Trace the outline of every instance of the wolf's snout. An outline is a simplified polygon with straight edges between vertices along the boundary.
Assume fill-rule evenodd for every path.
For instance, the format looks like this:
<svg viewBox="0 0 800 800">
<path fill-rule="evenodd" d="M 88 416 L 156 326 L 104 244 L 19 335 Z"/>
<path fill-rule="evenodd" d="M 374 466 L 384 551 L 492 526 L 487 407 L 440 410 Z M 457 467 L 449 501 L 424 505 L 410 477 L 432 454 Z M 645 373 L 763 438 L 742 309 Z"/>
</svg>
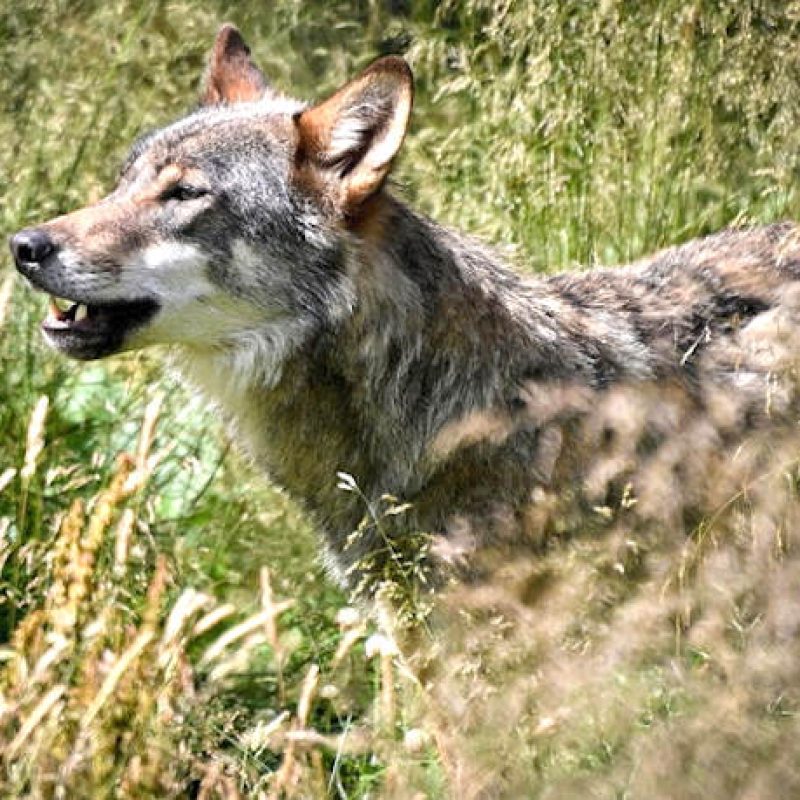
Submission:
<svg viewBox="0 0 800 800">
<path fill-rule="evenodd" d="M 18 267 L 40 265 L 55 249 L 55 245 L 48 233 L 41 229 L 31 228 L 19 232 L 10 237 L 10 247 Z"/>
</svg>

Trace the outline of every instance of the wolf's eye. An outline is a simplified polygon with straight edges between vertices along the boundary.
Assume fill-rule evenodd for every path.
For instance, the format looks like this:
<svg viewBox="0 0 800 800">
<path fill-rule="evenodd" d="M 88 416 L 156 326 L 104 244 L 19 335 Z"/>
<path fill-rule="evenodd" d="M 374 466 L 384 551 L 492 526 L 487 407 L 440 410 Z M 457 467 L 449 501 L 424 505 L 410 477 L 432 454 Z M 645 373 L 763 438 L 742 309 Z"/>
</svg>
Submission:
<svg viewBox="0 0 800 800">
<path fill-rule="evenodd" d="M 207 189 L 200 187 L 182 183 L 178 183 L 170 187 L 161 195 L 161 199 L 165 201 L 168 200 L 187 201 L 199 198 L 209 193 Z"/>
</svg>

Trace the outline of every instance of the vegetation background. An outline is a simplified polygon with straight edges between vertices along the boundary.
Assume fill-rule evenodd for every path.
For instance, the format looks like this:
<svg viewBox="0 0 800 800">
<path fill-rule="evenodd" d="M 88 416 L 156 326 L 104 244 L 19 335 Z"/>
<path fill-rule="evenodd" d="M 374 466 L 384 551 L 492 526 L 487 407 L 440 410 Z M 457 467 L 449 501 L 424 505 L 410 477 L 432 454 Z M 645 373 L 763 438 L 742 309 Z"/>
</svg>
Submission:
<svg viewBox="0 0 800 800">
<path fill-rule="evenodd" d="M 413 692 L 393 663 L 387 641 L 368 637 L 316 560 L 313 535 L 291 504 L 230 450 L 216 414 L 163 369 L 160 353 L 144 353 L 87 365 L 70 364 L 47 351 L 37 330 L 45 303 L 14 279 L 7 253 L 0 264 L 0 596 L 0 794 L 10 797 L 131 797 L 406 796 L 401 774 L 411 760 L 421 772 L 422 797 L 446 795 L 447 767 L 434 737 L 396 707 L 391 685 Z M 214 32 L 225 19 L 238 24 L 268 76 L 286 93 L 321 98 L 379 54 L 404 53 L 418 81 L 414 123 L 395 175 L 398 192 L 433 217 L 493 241 L 522 269 L 538 272 L 624 261 L 730 224 L 800 217 L 800 3 L 770 0 L 504 2 L 500 0 L 408 0 L 228 2 L 177 0 L 20 0 L 0 7 L 0 229 L 6 234 L 103 196 L 136 133 L 168 122 L 192 107 Z M 537 756 L 533 743 L 524 751 L 537 765 L 528 796 L 544 796 L 557 779 L 605 774 L 620 748 L 592 731 Z M 595 796 L 634 797 L 624 786 Z M 661 786 L 647 796 L 694 796 L 672 794 Z M 133 463 L 117 461 L 122 451 L 134 453 Z M 672 714 L 668 696 L 659 713 Z M 785 702 L 776 713 L 794 716 Z"/>
</svg>

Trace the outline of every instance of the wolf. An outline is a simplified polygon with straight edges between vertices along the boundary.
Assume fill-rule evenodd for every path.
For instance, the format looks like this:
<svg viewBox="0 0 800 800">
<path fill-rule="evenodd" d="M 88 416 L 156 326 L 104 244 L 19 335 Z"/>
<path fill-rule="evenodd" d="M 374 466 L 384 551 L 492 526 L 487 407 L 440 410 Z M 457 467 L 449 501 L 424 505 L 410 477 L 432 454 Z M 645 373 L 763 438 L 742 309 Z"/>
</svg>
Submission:
<svg viewBox="0 0 800 800">
<path fill-rule="evenodd" d="M 573 456 L 559 414 L 577 398 L 584 411 L 619 385 L 678 387 L 696 406 L 705 403 L 708 384 L 735 395 L 765 388 L 771 368 L 741 359 L 742 341 L 777 315 L 800 277 L 800 240 L 794 223 L 731 230 L 674 247 L 631 265 L 539 277 L 517 275 L 493 250 L 412 210 L 387 187 L 387 176 L 404 140 L 412 108 L 413 80 L 409 65 L 399 56 L 382 57 L 325 100 L 314 104 L 286 96 L 268 85 L 237 28 L 228 24 L 216 36 L 197 110 L 135 142 L 111 194 L 97 203 L 14 234 L 9 241 L 17 269 L 33 288 L 52 297 L 42 330 L 49 344 L 71 359 L 96 359 L 151 345 L 171 345 L 187 378 L 221 408 L 254 461 L 304 508 L 321 534 L 327 563 L 341 583 L 374 592 L 376 569 L 405 547 L 420 548 L 424 579 L 434 586 L 449 564 L 470 565 L 472 553 L 533 540 L 530 529 L 538 491 L 557 482 L 562 463 Z M 378 524 L 388 497 L 398 500 L 385 515 L 392 525 Z"/>
</svg>

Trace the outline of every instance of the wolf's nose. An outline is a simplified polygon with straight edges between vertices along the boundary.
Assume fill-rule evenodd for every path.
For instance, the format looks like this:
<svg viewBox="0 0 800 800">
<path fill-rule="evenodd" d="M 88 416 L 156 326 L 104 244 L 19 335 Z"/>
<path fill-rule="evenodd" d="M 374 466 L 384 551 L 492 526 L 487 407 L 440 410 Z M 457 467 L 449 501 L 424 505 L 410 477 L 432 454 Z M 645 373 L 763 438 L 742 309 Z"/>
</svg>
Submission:
<svg viewBox="0 0 800 800">
<path fill-rule="evenodd" d="M 23 230 L 13 235 L 10 239 L 10 245 L 12 253 L 18 265 L 25 264 L 41 264 L 50 253 L 56 248 L 49 235 L 41 229 L 32 228 Z"/>
</svg>

